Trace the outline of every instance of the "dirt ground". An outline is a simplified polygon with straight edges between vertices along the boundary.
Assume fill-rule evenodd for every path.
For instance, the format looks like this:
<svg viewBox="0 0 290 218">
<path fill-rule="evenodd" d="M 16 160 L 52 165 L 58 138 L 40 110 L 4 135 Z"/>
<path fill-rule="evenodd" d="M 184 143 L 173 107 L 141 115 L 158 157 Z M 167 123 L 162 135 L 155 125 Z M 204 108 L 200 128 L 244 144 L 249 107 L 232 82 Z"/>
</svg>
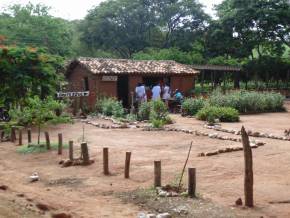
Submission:
<svg viewBox="0 0 290 218">
<path fill-rule="evenodd" d="M 197 153 L 215 150 L 227 146 L 239 146 L 240 142 L 224 141 L 201 136 L 196 136 L 178 132 L 152 131 L 143 131 L 139 129 L 102 129 L 76 121 L 74 124 L 49 127 L 51 141 L 57 141 L 57 133 L 63 133 L 65 141 L 74 140 L 76 149 L 75 156 L 79 156 L 79 145 L 82 137 L 83 125 L 85 126 L 85 139 L 88 143 L 91 159 L 95 160 L 95 164 L 85 167 L 76 167 L 62 168 L 57 164 L 60 160 L 68 157 L 67 151 L 61 156 L 55 151 L 38 154 L 20 154 L 16 152 L 17 145 L 9 142 L 0 143 L 0 185 L 8 185 L 8 190 L 0 190 L 0 217 L 11 218 L 25 217 L 29 218 L 40 217 L 51 217 L 51 214 L 63 212 L 70 214 L 74 217 L 94 218 L 113 217 L 136 217 L 140 211 L 155 212 L 156 208 L 151 205 L 140 205 L 140 201 L 125 200 L 120 197 L 120 193 L 132 193 L 139 189 L 149 189 L 153 183 L 153 160 L 162 160 L 162 184 L 173 184 L 180 173 L 185 160 L 190 142 L 193 142 L 192 152 L 190 156 L 188 166 L 197 168 L 197 191 L 204 201 L 204 207 L 196 203 L 197 200 L 186 200 L 186 205 L 192 205 L 198 213 L 186 217 L 206 217 L 199 211 L 218 208 L 212 217 L 290 217 L 290 209 L 289 204 L 269 204 L 270 201 L 290 201 L 290 142 L 278 140 L 258 138 L 267 145 L 253 150 L 254 164 L 254 185 L 255 209 L 238 208 L 233 206 L 236 199 L 243 196 L 243 151 L 222 154 L 210 157 L 197 157 Z M 281 135 L 285 129 L 290 127 L 290 112 L 241 116 L 241 123 L 222 124 L 223 128 L 240 129 L 243 124 L 248 129 Z M 193 118 L 185 118 L 178 115 L 172 115 L 175 122 L 172 126 L 188 129 L 215 132 L 203 128 L 204 123 Z M 102 147 L 108 147 L 110 154 L 110 168 L 111 176 L 105 177 L 102 173 Z M 123 175 L 126 150 L 132 152 L 130 179 L 124 180 Z M 41 180 L 31 184 L 27 178 L 34 172 L 38 172 Z M 35 206 L 40 203 L 48 205 L 49 212 L 44 212 Z M 285 105 L 290 111 L 290 102 Z M 36 140 L 35 131 L 32 138 Z M 184 200 L 180 202 L 185 204 Z"/>
</svg>

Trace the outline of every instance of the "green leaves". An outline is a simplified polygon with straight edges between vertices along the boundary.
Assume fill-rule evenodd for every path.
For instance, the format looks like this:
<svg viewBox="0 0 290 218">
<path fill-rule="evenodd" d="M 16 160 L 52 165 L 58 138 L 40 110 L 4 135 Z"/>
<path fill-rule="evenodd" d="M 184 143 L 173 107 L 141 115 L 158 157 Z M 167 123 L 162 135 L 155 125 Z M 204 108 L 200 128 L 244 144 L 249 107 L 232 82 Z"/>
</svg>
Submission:
<svg viewBox="0 0 290 218">
<path fill-rule="evenodd" d="M 67 56 L 71 54 L 72 44 L 72 30 L 69 22 L 59 18 L 55 18 L 49 15 L 50 8 L 46 6 L 39 4 L 34 5 L 30 3 L 24 6 L 20 5 L 13 5 L 8 8 L 5 13 L 0 14 L 0 32 L 6 37 L 5 44 L 16 44 L 22 46 L 42 47 L 47 49 L 47 51 L 53 54 L 57 54 L 63 56 Z"/>
<path fill-rule="evenodd" d="M 59 81 L 62 81 L 62 76 L 57 72 L 61 67 L 62 59 L 59 57 L 47 54 L 45 50 L 27 47 L 5 47 L 0 49 L 0 68 L 1 76 L 0 85 L 1 87 L 0 92 L 0 96 L 3 96 L 4 103 L 21 104 L 30 96 L 38 95 L 44 98 L 49 95 L 54 93 Z"/>
</svg>

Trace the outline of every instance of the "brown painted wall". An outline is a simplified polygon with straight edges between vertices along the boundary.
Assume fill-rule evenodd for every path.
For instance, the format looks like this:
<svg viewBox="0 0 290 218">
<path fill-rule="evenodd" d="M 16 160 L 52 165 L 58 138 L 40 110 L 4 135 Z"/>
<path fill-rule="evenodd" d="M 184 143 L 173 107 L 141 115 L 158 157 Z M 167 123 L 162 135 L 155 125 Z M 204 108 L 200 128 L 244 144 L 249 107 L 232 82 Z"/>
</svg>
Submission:
<svg viewBox="0 0 290 218">
<path fill-rule="evenodd" d="M 195 82 L 195 78 L 192 76 L 175 76 L 171 77 L 171 90 L 175 91 L 175 89 L 179 89 L 181 92 L 187 96 L 189 91 L 190 90 L 194 88 Z"/>
<path fill-rule="evenodd" d="M 90 97 L 83 97 L 78 99 L 74 99 L 74 108 L 78 108 L 86 103 L 89 109 L 93 109 L 96 103 L 97 96 L 103 96 L 118 97 L 117 88 L 117 82 L 112 82 L 102 81 L 102 75 L 94 75 L 78 65 L 68 76 L 69 87 L 69 91 L 84 91 L 84 83 L 83 79 L 88 76 L 89 82 Z M 178 89 L 186 95 L 188 95 L 188 91 L 194 87 L 194 80 L 195 80 L 194 76 L 171 76 L 171 89 L 173 90 Z M 136 85 L 143 80 L 143 75 L 130 75 L 129 78 L 128 85 L 129 91 L 128 95 L 129 99 L 129 103 L 131 103 L 131 92 L 134 92 Z"/>
</svg>

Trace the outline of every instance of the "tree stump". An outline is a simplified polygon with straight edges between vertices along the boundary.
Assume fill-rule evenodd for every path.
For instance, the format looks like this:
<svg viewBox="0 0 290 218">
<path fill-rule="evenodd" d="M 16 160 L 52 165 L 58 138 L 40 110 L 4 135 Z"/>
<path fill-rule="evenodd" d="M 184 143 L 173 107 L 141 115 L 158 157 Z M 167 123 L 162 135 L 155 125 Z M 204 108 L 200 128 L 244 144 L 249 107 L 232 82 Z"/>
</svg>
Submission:
<svg viewBox="0 0 290 218">
<path fill-rule="evenodd" d="M 89 153 L 87 144 L 88 143 L 84 142 L 82 143 L 81 144 L 81 152 L 83 160 L 83 164 L 85 165 L 89 165 L 90 163 Z"/>
<path fill-rule="evenodd" d="M 247 132 L 246 132 L 244 127 L 242 127 L 241 131 L 243 147 L 244 152 L 245 168 L 244 187 L 245 202 L 245 206 L 252 207 L 254 206 L 253 193 L 253 182 L 254 184 L 253 175 L 253 168 L 252 151 L 250 145 L 249 138 Z"/>
<path fill-rule="evenodd" d="M 154 161 L 154 185 L 155 189 L 157 187 L 161 187 L 161 161 Z"/>
<path fill-rule="evenodd" d="M 124 175 L 125 174 L 124 176 L 127 180 L 130 176 L 130 166 L 131 152 L 126 152 L 125 167 L 125 171 Z"/>
<path fill-rule="evenodd" d="M 49 133 L 47 132 L 45 132 L 45 134 L 46 146 L 47 150 L 50 150 L 51 148 L 50 144 L 50 140 Z"/>
</svg>

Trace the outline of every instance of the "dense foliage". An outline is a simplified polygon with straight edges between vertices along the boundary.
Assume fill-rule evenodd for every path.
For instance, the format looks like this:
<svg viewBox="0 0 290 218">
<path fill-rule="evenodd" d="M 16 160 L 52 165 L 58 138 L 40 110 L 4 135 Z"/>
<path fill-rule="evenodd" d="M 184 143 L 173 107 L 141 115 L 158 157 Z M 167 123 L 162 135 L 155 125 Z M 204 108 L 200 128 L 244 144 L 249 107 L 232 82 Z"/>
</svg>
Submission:
<svg viewBox="0 0 290 218">
<path fill-rule="evenodd" d="M 10 116 L 12 117 L 12 121 L 24 126 L 30 126 L 34 125 L 38 127 L 38 145 L 40 142 L 40 131 L 42 126 L 48 123 L 54 124 L 71 122 L 71 118 L 67 114 L 63 113 L 64 107 L 65 109 L 65 104 L 52 99 L 51 97 L 45 98 L 47 99 L 41 100 L 38 96 L 34 96 L 36 97 L 26 99 L 25 105 L 21 109 L 18 107 L 12 108 L 10 111 Z"/>
<path fill-rule="evenodd" d="M 213 120 L 217 119 L 221 122 L 238 122 L 239 120 L 239 113 L 236 109 L 229 107 L 221 107 L 211 106 L 207 106 L 198 111 L 198 112 L 196 115 L 197 118 L 201 120 L 212 122 L 213 122 Z"/>
<path fill-rule="evenodd" d="M 260 92 L 238 91 L 230 92 L 226 94 L 217 91 L 212 93 L 208 100 L 209 104 L 213 106 L 224 107 L 231 107 L 237 109 L 241 113 L 251 113 L 272 112 L 279 111 L 283 110 L 283 106 L 284 98 L 281 94 L 277 93 L 265 92 L 264 93 Z"/>
<path fill-rule="evenodd" d="M 20 46 L 24 46 L 39 47 L 46 48 L 48 52 L 52 54 L 56 54 L 62 56 L 69 56 L 72 52 L 72 28 L 69 23 L 69 22 L 60 18 L 56 18 L 49 15 L 50 8 L 46 6 L 40 4 L 34 5 L 30 3 L 23 6 L 17 4 L 9 6 L 0 16 L 0 34 L 5 37 L 4 43 L 9 45 L 16 44 Z"/>
<path fill-rule="evenodd" d="M 122 103 L 114 98 L 107 98 L 103 97 L 105 98 L 98 99 L 96 105 L 96 107 L 97 111 L 107 116 L 112 116 L 116 118 L 119 118 L 124 117 L 125 113 L 125 111 L 123 107 Z"/>
<path fill-rule="evenodd" d="M 62 75 L 57 72 L 61 67 L 62 59 L 58 56 L 54 56 L 47 53 L 41 49 L 26 47 L 2 47 L 0 50 L 0 71 L 1 75 L 0 84 L 0 101 L 4 104 L 11 103 L 15 105 L 23 104 L 28 97 L 37 95 L 42 98 L 54 94 L 57 87 L 62 80 Z"/>
<path fill-rule="evenodd" d="M 182 104 L 182 114 L 184 115 L 188 115 L 193 116 L 201 109 L 205 106 L 206 102 L 206 100 L 202 98 L 188 98 L 184 100 Z"/>
</svg>

